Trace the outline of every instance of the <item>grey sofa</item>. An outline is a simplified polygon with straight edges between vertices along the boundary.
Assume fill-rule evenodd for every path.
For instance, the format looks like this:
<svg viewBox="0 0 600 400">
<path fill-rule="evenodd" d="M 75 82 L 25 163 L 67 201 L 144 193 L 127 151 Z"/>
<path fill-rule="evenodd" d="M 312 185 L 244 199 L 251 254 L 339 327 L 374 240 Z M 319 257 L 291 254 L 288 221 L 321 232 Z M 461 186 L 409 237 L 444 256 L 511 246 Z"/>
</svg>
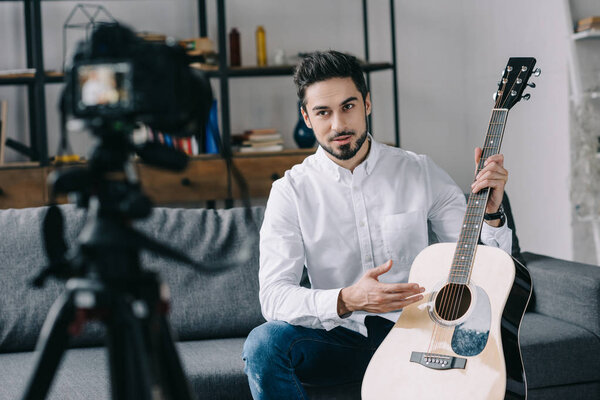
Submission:
<svg viewBox="0 0 600 400">
<path fill-rule="evenodd" d="M 250 395 L 240 356 L 245 337 L 252 328 L 263 322 L 258 301 L 258 254 L 257 235 L 263 214 L 263 208 L 252 208 L 252 218 L 241 209 L 221 210 L 201 210 L 156 208 L 149 219 L 136 224 L 140 230 L 183 251 L 203 264 L 204 268 L 194 269 L 147 254 L 142 256 L 144 267 L 157 271 L 170 288 L 172 300 L 171 325 L 178 339 L 177 346 L 191 385 L 198 399 L 249 399 Z M 600 399 L 600 267 L 569 262 L 529 253 L 523 253 L 534 282 L 535 298 L 522 324 L 521 342 L 531 399 Z M 46 261 L 41 242 L 40 227 L 46 208 L 0 211 L 0 399 L 18 399 L 26 384 L 32 367 L 35 343 L 48 310 L 65 285 L 61 282 L 49 281 L 43 289 L 32 289 L 27 283 Z M 51 388 L 50 399 L 108 399 L 110 395 L 102 326 L 91 324 L 82 334 L 73 340 Z M 347 385 L 342 387 L 308 388 L 312 399 L 344 399 L 359 398 L 359 385 Z M 85 213 L 71 206 L 61 206 L 65 216 L 68 242 L 72 243 L 83 225 Z"/>
</svg>

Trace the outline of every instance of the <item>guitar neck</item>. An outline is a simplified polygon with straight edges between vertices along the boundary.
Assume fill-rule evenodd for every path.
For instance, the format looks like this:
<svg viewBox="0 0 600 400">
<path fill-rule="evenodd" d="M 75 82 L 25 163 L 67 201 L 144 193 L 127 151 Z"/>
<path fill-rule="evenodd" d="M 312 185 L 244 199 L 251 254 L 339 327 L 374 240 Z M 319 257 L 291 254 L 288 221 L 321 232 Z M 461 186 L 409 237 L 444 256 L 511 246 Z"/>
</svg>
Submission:
<svg viewBox="0 0 600 400">
<path fill-rule="evenodd" d="M 467 205 L 467 210 L 464 218 L 455 253 L 449 277 L 448 282 L 460 284 L 468 284 L 470 279 L 471 271 L 476 250 L 483 222 L 483 218 L 486 206 L 489 196 L 489 189 L 487 188 L 470 195 Z M 483 148 L 482 155 L 477 167 L 476 175 L 484 168 L 485 162 L 489 157 L 499 153 L 509 109 L 497 108 L 493 108 Z"/>
</svg>

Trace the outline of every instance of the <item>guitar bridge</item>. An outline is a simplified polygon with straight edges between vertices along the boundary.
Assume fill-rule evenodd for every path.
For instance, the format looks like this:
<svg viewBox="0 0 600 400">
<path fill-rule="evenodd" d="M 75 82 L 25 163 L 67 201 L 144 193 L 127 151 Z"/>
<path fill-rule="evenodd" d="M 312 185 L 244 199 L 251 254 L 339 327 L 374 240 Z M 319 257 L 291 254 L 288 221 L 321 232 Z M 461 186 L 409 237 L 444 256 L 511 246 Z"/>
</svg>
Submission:
<svg viewBox="0 0 600 400">
<path fill-rule="evenodd" d="M 419 352 L 412 352 L 410 360 L 412 362 L 418 363 L 424 366 L 429 368 L 438 370 L 459 369 L 464 369 L 466 364 L 466 358 L 463 358 L 439 354 Z"/>
</svg>

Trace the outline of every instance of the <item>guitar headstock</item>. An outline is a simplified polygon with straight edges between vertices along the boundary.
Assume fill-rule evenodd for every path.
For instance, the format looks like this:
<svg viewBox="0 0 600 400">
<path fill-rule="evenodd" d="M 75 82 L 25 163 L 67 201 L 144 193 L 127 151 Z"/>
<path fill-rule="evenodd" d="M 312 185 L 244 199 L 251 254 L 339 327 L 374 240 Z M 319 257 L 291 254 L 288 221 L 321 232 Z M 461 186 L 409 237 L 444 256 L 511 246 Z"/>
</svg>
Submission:
<svg viewBox="0 0 600 400">
<path fill-rule="evenodd" d="M 532 88 L 536 87 L 534 83 L 528 83 L 530 75 L 539 76 L 542 71 L 538 68 L 534 70 L 536 58 L 520 58 L 510 58 L 502 74 L 502 78 L 498 84 L 498 90 L 494 93 L 495 108 L 511 109 L 520 99 L 529 100 L 530 94 L 522 95 L 526 85 Z"/>
</svg>

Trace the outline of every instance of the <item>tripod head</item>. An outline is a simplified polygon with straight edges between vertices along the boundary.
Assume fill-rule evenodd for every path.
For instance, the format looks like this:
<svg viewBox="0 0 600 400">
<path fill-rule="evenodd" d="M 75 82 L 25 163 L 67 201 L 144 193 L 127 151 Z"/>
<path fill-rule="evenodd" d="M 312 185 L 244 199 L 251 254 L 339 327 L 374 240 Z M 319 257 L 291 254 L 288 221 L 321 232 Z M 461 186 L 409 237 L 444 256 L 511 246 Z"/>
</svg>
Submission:
<svg viewBox="0 0 600 400">
<path fill-rule="evenodd" d="M 148 217 L 152 210 L 152 202 L 141 190 L 132 160 L 137 149 L 131 139 L 131 132 L 125 135 L 122 129 L 130 129 L 131 125 L 118 124 L 119 129 L 100 126 L 93 132 L 98 141 L 93 149 L 87 166 L 53 171 L 48 179 L 52 195 L 69 194 L 75 198 L 77 206 L 88 209 L 87 220 L 75 246 L 69 251 L 64 238 L 63 218 L 59 206 L 50 205 L 43 223 L 44 242 L 50 263 L 33 281 L 35 286 L 42 286 L 45 279 L 50 276 L 65 279 L 72 277 L 90 275 L 98 279 L 135 274 L 140 271 L 138 254 L 140 250 L 148 250 L 162 256 L 196 267 L 201 267 L 188 257 L 134 230 L 131 225 L 133 221 Z M 188 162 L 185 154 L 174 151 L 170 153 L 145 147 L 141 154 L 160 155 L 161 165 L 166 164 L 172 169 L 183 169 Z"/>
</svg>

